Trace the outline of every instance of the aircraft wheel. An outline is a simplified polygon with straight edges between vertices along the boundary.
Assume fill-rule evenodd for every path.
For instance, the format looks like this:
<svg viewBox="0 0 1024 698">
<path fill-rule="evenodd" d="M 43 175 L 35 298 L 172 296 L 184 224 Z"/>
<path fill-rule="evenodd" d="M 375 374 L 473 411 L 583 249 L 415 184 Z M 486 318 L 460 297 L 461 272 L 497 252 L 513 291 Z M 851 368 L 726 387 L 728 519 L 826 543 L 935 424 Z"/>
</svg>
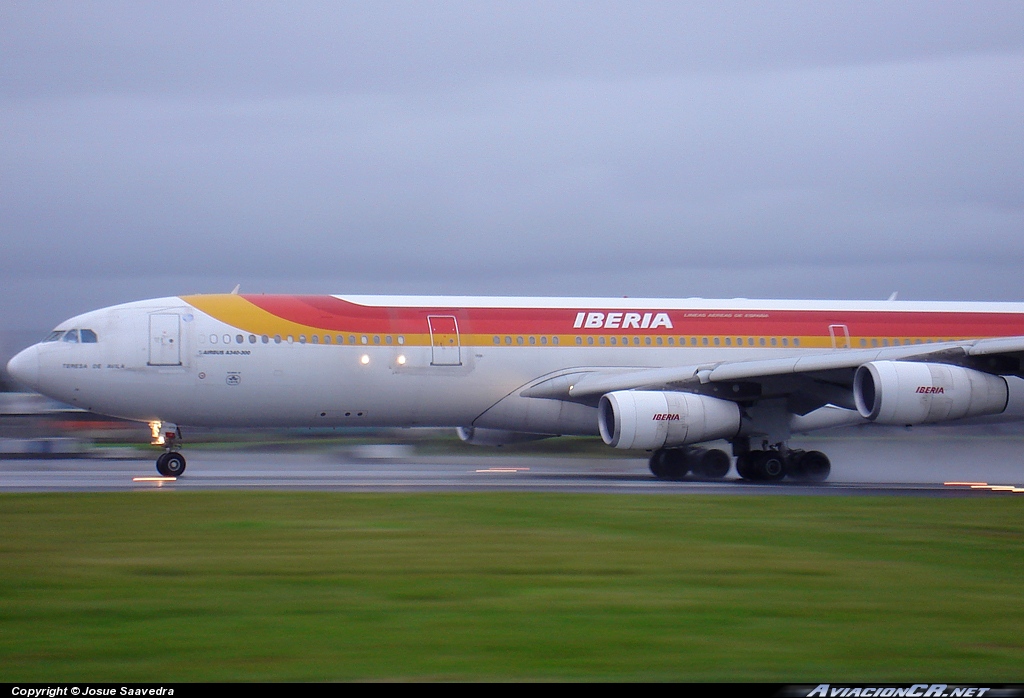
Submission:
<svg viewBox="0 0 1024 698">
<path fill-rule="evenodd" d="M 660 479 L 680 479 L 686 476 L 689 469 L 686 452 L 681 449 L 657 449 L 650 459 L 650 468 L 652 473 Z"/>
<path fill-rule="evenodd" d="M 736 469 L 737 473 L 742 479 L 749 480 L 753 480 L 757 479 L 757 475 L 753 465 L 753 457 L 756 452 L 752 451 L 742 454 L 736 457 Z"/>
<path fill-rule="evenodd" d="M 786 474 L 785 460 L 777 450 L 766 450 L 754 452 L 753 465 L 753 469 L 756 474 L 756 479 L 766 481 L 778 481 L 784 478 Z"/>
<path fill-rule="evenodd" d="M 725 451 L 718 449 L 709 449 L 696 457 L 693 472 L 697 476 L 710 479 L 721 479 L 728 473 L 731 463 L 731 459 Z"/>
<path fill-rule="evenodd" d="M 179 477 L 186 470 L 186 460 L 180 453 L 176 452 L 163 453 L 157 460 L 156 465 L 157 469 L 160 474 L 166 477 Z"/>
<path fill-rule="evenodd" d="M 810 482 L 822 482 L 826 480 L 830 473 L 830 461 L 826 455 L 819 451 L 811 451 L 803 454 L 800 460 L 800 480 Z"/>
<path fill-rule="evenodd" d="M 786 476 L 799 481 L 804 479 L 803 463 L 803 459 L 806 454 L 805 450 L 793 449 L 786 454 L 785 461 Z"/>
<path fill-rule="evenodd" d="M 649 462 L 649 467 L 653 475 L 660 479 L 668 478 L 668 469 L 665 463 L 665 449 L 658 449 L 651 455 Z"/>
</svg>

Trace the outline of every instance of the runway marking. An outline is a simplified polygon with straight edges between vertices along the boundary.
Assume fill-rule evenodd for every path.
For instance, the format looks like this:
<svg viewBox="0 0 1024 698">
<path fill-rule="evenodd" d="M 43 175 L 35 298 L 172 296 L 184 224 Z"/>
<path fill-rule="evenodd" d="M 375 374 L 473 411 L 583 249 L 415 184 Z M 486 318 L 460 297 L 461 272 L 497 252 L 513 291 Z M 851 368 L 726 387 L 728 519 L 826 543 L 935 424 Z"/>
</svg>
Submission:
<svg viewBox="0 0 1024 698">
<path fill-rule="evenodd" d="M 132 482 L 156 482 L 160 483 L 169 482 L 174 482 L 178 479 L 175 477 L 149 476 L 143 477 L 136 477 L 132 478 Z"/>
<path fill-rule="evenodd" d="M 1024 493 L 1024 488 L 1019 487 L 1012 485 L 993 485 L 983 482 L 944 482 L 943 484 L 947 486 L 959 486 L 968 487 L 971 489 L 983 489 L 991 491 L 1019 493 Z"/>
<path fill-rule="evenodd" d="M 481 473 L 512 473 L 524 471 L 529 471 L 530 467 L 509 467 L 507 468 L 496 468 L 478 469 L 474 472 Z"/>
</svg>

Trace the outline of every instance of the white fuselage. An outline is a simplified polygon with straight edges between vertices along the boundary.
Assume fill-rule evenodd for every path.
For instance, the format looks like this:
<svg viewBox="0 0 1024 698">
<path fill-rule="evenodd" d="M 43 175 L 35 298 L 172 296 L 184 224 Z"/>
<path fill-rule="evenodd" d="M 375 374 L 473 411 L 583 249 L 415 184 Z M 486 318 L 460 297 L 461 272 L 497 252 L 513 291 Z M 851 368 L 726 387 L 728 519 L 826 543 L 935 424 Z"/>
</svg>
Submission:
<svg viewBox="0 0 1024 698">
<path fill-rule="evenodd" d="M 302 311 L 277 311 L 274 297 L 197 296 L 167 298 L 119 305 L 74 317 L 56 327 L 57 332 L 91 329 L 97 342 L 52 340 L 32 346 L 13 359 L 9 368 L 18 379 L 50 397 L 103 414 L 137 420 L 211 426 L 465 426 L 551 434 L 598 434 L 596 402 L 520 397 L 523 388 L 554 377 L 604 368 L 607 372 L 785 357 L 808 352 L 827 353 L 872 346 L 909 344 L 978 336 L 1024 335 L 1024 306 L 1017 304 L 975 304 L 952 307 L 935 304 L 864 303 L 860 304 L 733 301 L 596 299 L 504 299 L 286 298 Z M 981 329 L 990 317 L 999 329 Z M 958 312 L 972 319 L 957 325 Z"/>
</svg>

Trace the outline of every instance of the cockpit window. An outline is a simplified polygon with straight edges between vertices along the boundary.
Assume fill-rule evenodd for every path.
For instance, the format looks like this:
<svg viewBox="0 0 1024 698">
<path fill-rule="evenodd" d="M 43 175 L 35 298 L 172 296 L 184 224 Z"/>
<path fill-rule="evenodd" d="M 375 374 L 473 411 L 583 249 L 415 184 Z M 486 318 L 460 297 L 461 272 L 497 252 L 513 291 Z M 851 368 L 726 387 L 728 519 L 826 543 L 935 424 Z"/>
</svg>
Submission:
<svg viewBox="0 0 1024 698">
<path fill-rule="evenodd" d="M 60 340 L 64 333 L 64 331 L 52 331 L 42 342 L 55 342 Z"/>
<path fill-rule="evenodd" d="M 79 339 L 78 330 L 74 329 L 68 331 L 65 333 L 62 341 L 74 343 L 78 343 Z"/>
<path fill-rule="evenodd" d="M 83 343 L 97 343 L 98 339 L 96 334 L 93 330 L 87 329 L 80 329 L 80 341 Z"/>
</svg>

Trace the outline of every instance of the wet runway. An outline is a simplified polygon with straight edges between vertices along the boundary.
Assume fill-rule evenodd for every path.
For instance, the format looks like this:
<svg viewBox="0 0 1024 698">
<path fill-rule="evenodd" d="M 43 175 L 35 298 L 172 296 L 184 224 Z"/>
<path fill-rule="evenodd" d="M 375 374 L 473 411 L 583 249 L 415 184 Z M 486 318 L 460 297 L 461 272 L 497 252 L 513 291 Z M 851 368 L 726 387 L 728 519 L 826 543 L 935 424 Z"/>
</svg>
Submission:
<svg viewBox="0 0 1024 698">
<path fill-rule="evenodd" d="M 834 463 L 829 481 L 819 485 L 786 483 L 766 484 L 737 481 L 733 471 L 725 481 L 657 481 L 649 472 L 645 458 L 497 455 L 495 450 L 480 449 L 479 455 L 419 456 L 408 446 L 365 447 L 312 454 L 184 449 L 189 464 L 185 475 L 175 481 L 159 480 L 151 458 L 14 460 L 0 460 L 0 492 L 267 489 L 271 490 L 396 491 L 527 491 L 670 494 L 698 493 L 741 494 L 973 496 L 1018 496 L 1024 493 L 1024 437 L 921 436 L 911 437 L 816 439 L 793 443 L 794 447 L 824 450 Z M 978 486 L 945 484 L 950 482 L 974 483 Z"/>
</svg>

